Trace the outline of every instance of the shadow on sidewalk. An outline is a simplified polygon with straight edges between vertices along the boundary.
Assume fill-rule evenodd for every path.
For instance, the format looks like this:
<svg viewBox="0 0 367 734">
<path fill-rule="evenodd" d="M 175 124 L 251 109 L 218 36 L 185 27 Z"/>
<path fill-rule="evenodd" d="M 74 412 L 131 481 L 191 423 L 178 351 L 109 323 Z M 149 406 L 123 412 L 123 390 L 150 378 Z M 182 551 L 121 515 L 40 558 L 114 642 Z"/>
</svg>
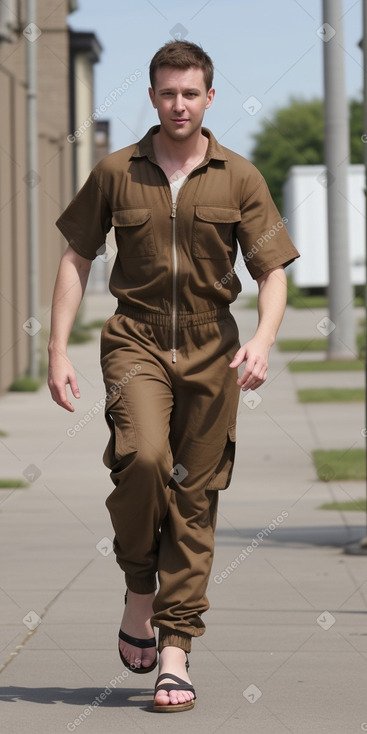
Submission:
<svg viewBox="0 0 367 734">
<path fill-rule="evenodd" d="M 59 702 L 80 707 L 90 707 L 92 712 L 94 708 L 103 707 L 135 707 L 144 708 L 152 706 L 154 688 L 136 689 L 111 687 L 107 686 L 93 687 L 83 687 L 74 689 L 59 687 L 40 687 L 36 688 L 15 686 L 0 687 L 0 702 L 9 702 L 28 701 L 40 704 L 54 704 Z M 99 698 L 103 692 L 106 696 L 104 700 Z"/>
</svg>

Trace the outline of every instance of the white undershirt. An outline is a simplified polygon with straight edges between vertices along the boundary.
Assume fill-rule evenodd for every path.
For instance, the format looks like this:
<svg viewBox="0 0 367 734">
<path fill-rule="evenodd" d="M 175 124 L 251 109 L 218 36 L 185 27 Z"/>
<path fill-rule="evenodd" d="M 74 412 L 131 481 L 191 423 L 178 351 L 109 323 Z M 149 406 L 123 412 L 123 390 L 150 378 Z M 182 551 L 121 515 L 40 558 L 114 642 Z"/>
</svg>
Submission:
<svg viewBox="0 0 367 734">
<path fill-rule="evenodd" d="M 187 176 L 185 175 L 181 177 L 170 183 L 171 192 L 172 198 L 173 203 L 176 203 L 177 196 L 180 189 L 183 184 L 187 178 Z"/>
</svg>

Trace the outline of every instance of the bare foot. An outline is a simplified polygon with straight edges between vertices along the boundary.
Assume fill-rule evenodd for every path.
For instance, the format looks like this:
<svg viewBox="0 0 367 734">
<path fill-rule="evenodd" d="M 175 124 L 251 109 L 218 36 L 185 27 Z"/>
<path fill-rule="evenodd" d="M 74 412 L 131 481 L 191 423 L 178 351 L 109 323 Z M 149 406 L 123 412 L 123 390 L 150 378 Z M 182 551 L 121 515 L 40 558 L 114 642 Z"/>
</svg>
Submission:
<svg viewBox="0 0 367 734">
<path fill-rule="evenodd" d="M 137 638 L 146 639 L 154 637 L 153 629 L 150 623 L 150 619 L 153 614 L 152 604 L 155 597 L 155 593 L 145 594 L 137 594 L 128 589 L 127 599 L 121 624 L 122 631 L 129 635 Z M 137 667 L 148 667 L 152 664 L 156 657 L 156 647 L 139 648 L 129 644 L 119 638 L 119 647 L 122 654 L 128 663 Z"/>
<path fill-rule="evenodd" d="M 177 683 L 168 675 L 171 673 L 191 684 L 185 665 L 186 659 L 186 652 L 180 648 L 172 646 L 165 646 L 160 653 L 160 657 L 159 674 L 167 673 L 167 678 L 162 679 L 159 685 L 164 685 L 164 683 Z M 154 700 L 155 706 L 162 705 L 164 706 L 184 703 L 193 699 L 195 695 L 189 691 L 182 691 L 178 690 L 169 692 L 162 689 L 157 692 Z"/>
</svg>

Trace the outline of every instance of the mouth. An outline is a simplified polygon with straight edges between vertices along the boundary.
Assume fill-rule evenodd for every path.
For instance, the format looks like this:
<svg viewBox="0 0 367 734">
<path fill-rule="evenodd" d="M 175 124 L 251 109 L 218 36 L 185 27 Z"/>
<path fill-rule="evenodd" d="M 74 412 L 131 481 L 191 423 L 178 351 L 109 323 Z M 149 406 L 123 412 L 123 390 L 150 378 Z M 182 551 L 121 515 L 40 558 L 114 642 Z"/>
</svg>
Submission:
<svg viewBox="0 0 367 734">
<path fill-rule="evenodd" d="M 181 125 L 184 124 L 189 121 L 187 118 L 176 118 L 172 119 L 172 121 L 173 123 Z"/>
</svg>

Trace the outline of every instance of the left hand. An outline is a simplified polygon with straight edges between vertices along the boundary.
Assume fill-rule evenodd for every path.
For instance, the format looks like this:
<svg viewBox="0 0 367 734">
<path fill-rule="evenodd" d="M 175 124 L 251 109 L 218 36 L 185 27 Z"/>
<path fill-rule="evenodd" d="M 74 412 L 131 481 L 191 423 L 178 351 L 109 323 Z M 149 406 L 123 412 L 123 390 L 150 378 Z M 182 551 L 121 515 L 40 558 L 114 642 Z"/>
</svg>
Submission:
<svg viewBox="0 0 367 734">
<path fill-rule="evenodd" d="M 247 362 L 242 377 L 238 378 L 237 383 L 245 391 L 249 389 L 254 390 L 262 385 L 265 381 L 267 377 L 268 367 L 268 359 L 270 347 L 254 337 L 238 350 L 229 366 L 236 369 L 243 362 Z"/>
</svg>

